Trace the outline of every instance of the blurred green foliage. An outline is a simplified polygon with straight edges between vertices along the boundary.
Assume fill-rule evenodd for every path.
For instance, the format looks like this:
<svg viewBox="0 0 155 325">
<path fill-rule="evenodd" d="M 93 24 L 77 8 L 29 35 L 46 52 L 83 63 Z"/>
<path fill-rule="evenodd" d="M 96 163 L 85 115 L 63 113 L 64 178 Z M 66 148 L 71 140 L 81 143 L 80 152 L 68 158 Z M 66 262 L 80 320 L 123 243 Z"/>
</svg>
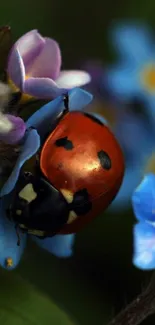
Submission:
<svg viewBox="0 0 155 325">
<path fill-rule="evenodd" d="M 140 291 L 149 278 L 150 273 L 137 270 L 132 266 L 132 228 L 134 219 L 131 211 L 122 211 L 118 214 L 104 213 L 102 217 L 97 218 L 88 227 L 78 234 L 76 240 L 74 257 L 68 260 L 60 260 L 41 250 L 30 242 L 19 267 L 13 272 L 0 271 L 0 316 L 1 322 L 7 325 L 40 324 L 67 325 L 71 324 L 92 325 L 96 323 L 106 325 L 107 321 L 121 309 Z M 38 0 L 22 2 L 19 0 L 1 2 L 0 9 L 0 25 L 11 25 L 15 39 L 31 29 L 37 28 L 42 34 L 55 38 L 60 44 L 62 51 L 64 68 L 76 68 L 76 64 L 87 59 L 101 59 L 104 64 L 114 59 L 114 54 L 108 43 L 107 35 L 109 26 L 114 20 L 131 18 L 145 20 L 155 27 L 154 13 L 155 9 L 155 2 L 151 0 L 146 3 L 144 0 L 127 0 L 108 1 L 98 0 L 94 1 L 48 0 Z M 155 325 L 155 317 L 153 316 L 143 324 Z M 68 319 L 66 313 L 75 321 L 73 322 Z"/>
<path fill-rule="evenodd" d="M 7 273 L 1 270 L 0 273 L 1 280 L 0 311 L 0 320 L 1 324 L 22 325 L 30 324 L 34 325 L 35 324 L 40 325 L 45 324 L 49 325 L 52 323 L 56 325 L 72 325 L 76 323 L 68 317 L 62 309 L 57 307 L 49 297 L 39 292 L 39 290 L 20 277 L 12 273 L 5 274 Z"/>
</svg>

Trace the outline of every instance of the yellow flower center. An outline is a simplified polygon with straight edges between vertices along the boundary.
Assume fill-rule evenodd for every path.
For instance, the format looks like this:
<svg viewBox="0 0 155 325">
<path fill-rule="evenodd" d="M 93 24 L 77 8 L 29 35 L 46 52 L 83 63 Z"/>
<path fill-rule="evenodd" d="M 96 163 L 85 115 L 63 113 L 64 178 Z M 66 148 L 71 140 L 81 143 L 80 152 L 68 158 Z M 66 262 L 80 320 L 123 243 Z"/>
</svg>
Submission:
<svg viewBox="0 0 155 325">
<path fill-rule="evenodd" d="M 6 266 L 9 268 L 13 266 L 13 259 L 10 257 L 9 256 L 6 260 Z"/>
<path fill-rule="evenodd" d="M 155 63 L 149 64 L 147 64 L 144 68 L 142 72 L 141 70 L 140 79 L 142 84 L 145 89 L 151 93 L 155 93 Z"/>
<path fill-rule="evenodd" d="M 20 103 L 22 104 L 30 100 L 30 98 L 31 100 L 33 96 L 23 93 L 21 99 L 20 98 Z M 18 87 L 14 84 L 12 80 L 9 78 L 8 81 L 8 83 L 11 88 L 13 92 L 15 92 L 19 91 Z M 30 77 L 27 75 L 26 74 L 25 79 L 27 79 Z"/>
</svg>

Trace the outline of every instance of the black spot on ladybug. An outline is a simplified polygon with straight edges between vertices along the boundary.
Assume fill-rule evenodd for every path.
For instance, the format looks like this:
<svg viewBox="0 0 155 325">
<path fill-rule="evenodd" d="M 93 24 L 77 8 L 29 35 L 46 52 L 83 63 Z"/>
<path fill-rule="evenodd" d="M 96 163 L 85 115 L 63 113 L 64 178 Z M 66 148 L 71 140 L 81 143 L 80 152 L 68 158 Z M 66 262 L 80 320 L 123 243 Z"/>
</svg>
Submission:
<svg viewBox="0 0 155 325">
<path fill-rule="evenodd" d="M 87 190 L 88 189 L 83 189 L 74 193 L 74 195 L 72 203 L 70 205 L 70 210 L 72 210 L 78 215 L 83 215 L 89 212 L 92 208 L 92 204 L 90 196 Z"/>
<path fill-rule="evenodd" d="M 63 137 L 65 138 L 61 138 L 55 141 L 55 145 L 58 147 L 62 147 L 66 149 L 67 150 L 72 150 L 74 147 L 72 141 L 68 140 L 68 137 Z"/>
<path fill-rule="evenodd" d="M 84 115 L 96 123 L 97 123 L 102 126 L 104 126 L 104 123 L 101 121 L 96 117 L 90 114 L 86 113 L 84 113 Z"/>
<path fill-rule="evenodd" d="M 110 170 L 112 166 L 111 164 L 111 160 L 109 156 L 105 151 L 101 150 L 101 151 L 97 153 L 98 157 L 100 161 L 100 163 L 103 169 L 108 170 Z"/>
</svg>

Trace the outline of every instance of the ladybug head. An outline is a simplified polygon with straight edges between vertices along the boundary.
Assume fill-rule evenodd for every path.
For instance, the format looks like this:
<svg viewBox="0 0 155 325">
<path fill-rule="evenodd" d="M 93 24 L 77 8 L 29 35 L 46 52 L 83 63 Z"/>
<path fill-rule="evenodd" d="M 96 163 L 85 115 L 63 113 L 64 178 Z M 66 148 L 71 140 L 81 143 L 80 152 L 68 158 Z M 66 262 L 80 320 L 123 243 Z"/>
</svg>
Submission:
<svg viewBox="0 0 155 325">
<path fill-rule="evenodd" d="M 63 195 L 52 186 L 46 179 L 34 176 L 30 173 L 22 173 L 20 176 L 16 186 L 13 193 L 11 203 L 9 208 L 8 213 L 9 218 L 13 220 L 23 231 L 36 236 L 41 237 L 53 236 L 66 224 L 71 216 L 70 211 L 70 207 L 68 203 L 65 199 Z"/>
</svg>

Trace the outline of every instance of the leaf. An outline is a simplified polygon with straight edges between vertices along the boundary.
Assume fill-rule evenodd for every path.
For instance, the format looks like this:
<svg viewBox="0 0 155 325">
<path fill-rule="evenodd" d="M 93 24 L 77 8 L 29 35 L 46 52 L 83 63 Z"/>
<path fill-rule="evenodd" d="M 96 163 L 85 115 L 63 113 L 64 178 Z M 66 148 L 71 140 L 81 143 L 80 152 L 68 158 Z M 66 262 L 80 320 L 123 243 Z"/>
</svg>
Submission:
<svg viewBox="0 0 155 325">
<path fill-rule="evenodd" d="M 11 28 L 8 26 L 4 26 L 0 28 L 0 78 L 2 81 L 6 81 L 6 76 L 5 72 L 7 65 L 8 55 L 13 43 L 12 42 Z"/>
<path fill-rule="evenodd" d="M 24 325 L 28 324 L 37 325 L 42 325 L 44 324 L 49 325 L 53 324 L 56 325 L 71 325 L 75 324 L 71 320 L 58 306 L 56 306 L 54 302 L 44 295 L 34 287 L 13 272 L 3 271 L 1 268 L 0 273 L 0 285 L 1 289 L 0 294 L 0 323 L 7 325 Z"/>
</svg>

